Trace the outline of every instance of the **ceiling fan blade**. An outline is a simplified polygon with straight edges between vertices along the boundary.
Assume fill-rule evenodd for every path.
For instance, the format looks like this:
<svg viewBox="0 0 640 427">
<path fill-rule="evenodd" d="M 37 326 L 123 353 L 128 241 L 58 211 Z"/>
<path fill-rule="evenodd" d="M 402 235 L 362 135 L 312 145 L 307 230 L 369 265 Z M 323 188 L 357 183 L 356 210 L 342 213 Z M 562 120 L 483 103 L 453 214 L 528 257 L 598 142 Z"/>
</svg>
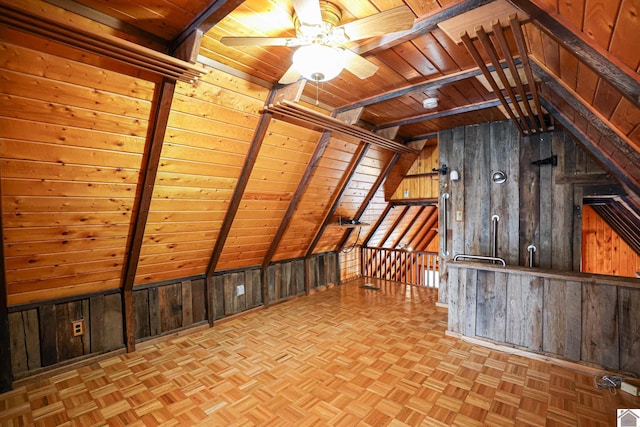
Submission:
<svg viewBox="0 0 640 427">
<path fill-rule="evenodd" d="M 350 41 L 377 36 L 380 36 L 400 31 L 406 30 L 412 27 L 415 19 L 415 16 L 410 8 L 406 5 L 397 7 L 363 18 L 347 23 L 339 27 L 343 29 Z"/>
<path fill-rule="evenodd" d="M 290 84 L 295 82 L 300 79 L 301 75 L 294 67 L 293 65 L 289 67 L 289 68 L 280 79 L 278 83 L 283 84 Z"/>
<path fill-rule="evenodd" d="M 227 46 L 296 46 L 300 44 L 299 39 L 295 38 L 273 37 L 221 37 L 220 42 Z"/>
<path fill-rule="evenodd" d="M 296 14 L 301 23 L 313 26 L 314 25 L 322 25 L 322 19 L 320 5 L 318 0 L 293 0 L 292 3 Z"/>
<path fill-rule="evenodd" d="M 365 79 L 371 76 L 377 72 L 378 66 L 370 61 L 352 51 L 346 48 L 343 53 L 345 57 L 345 68 L 353 74 L 361 79 Z"/>
</svg>

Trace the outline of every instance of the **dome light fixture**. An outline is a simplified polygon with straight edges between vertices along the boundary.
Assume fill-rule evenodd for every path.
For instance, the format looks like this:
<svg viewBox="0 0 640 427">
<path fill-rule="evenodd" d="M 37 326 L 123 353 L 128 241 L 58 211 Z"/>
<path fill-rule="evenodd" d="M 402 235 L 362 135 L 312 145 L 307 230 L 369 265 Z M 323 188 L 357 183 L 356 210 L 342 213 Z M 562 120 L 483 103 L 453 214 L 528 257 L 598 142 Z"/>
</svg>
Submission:
<svg viewBox="0 0 640 427">
<path fill-rule="evenodd" d="M 330 80 L 336 77 L 344 69 L 344 56 L 341 49 L 331 47 L 323 44 L 313 43 L 313 44 L 302 46 L 296 50 L 292 58 L 295 69 L 307 80 L 318 82 L 322 82 Z"/>
<path fill-rule="evenodd" d="M 438 105 L 438 98 L 434 97 L 428 97 L 430 98 L 425 98 L 422 103 L 424 108 L 427 109 L 433 109 L 437 107 Z"/>
</svg>

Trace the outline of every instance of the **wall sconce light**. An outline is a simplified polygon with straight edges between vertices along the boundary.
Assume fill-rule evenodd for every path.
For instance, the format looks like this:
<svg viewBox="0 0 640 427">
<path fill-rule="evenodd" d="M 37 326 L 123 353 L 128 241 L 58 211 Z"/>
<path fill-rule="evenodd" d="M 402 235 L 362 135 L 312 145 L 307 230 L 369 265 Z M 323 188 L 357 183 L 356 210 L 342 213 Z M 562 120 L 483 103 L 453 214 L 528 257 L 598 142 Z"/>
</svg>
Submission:
<svg viewBox="0 0 640 427">
<path fill-rule="evenodd" d="M 458 171 L 454 170 L 451 170 L 450 175 L 450 180 L 453 181 L 458 181 L 460 179 Z"/>
<path fill-rule="evenodd" d="M 505 182 L 506 182 L 507 178 L 506 174 L 502 171 L 494 171 L 491 178 L 494 183 L 501 184 Z"/>
</svg>

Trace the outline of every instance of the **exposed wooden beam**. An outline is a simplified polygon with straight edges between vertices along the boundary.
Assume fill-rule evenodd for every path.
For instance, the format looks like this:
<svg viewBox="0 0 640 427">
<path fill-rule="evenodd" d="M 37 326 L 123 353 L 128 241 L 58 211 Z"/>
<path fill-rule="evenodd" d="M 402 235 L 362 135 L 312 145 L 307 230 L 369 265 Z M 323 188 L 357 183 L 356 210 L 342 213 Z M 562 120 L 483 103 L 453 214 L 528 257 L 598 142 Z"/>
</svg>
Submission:
<svg viewBox="0 0 640 427">
<path fill-rule="evenodd" d="M 6 392 L 12 389 L 13 376 L 11 356 L 10 339 L 8 317 L 8 303 L 5 259 L 4 254 L 4 248 L 3 227 L 0 226 L 0 393 Z M 1 185 L 0 187 L 0 201 L 2 198 Z M 0 204 L 0 215 L 2 212 L 2 208 Z"/>
<path fill-rule="evenodd" d="M 359 45 L 350 49 L 359 54 L 371 53 L 375 53 L 392 47 L 428 33 L 436 29 L 439 22 L 446 20 L 467 12 L 481 6 L 491 2 L 494 0 L 468 0 L 461 1 L 448 7 L 433 12 L 414 24 L 411 29 L 404 31 L 393 33 Z"/>
<path fill-rule="evenodd" d="M 428 218 L 423 225 L 425 232 L 420 238 L 415 240 L 414 243 L 412 241 L 412 247 L 417 251 L 424 251 L 438 233 L 438 231 L 432 229 L 437 225 L 438 219 L 438 211 L 439 210 L 435 209 Z"/>
<path fill-rule="evenodd" d="M 532 22 L 554 40 L 570 52 L 602 78 L 615 88 L 637 108 L 640 108 L 640 77 L 637 72 L 624 64 L 617 58 L 588 40 L 586 36 L 574 33 L 560 22 L 556 13 L 544 10 L 530 0 L 508 0 L 514 5 L 528 14 Z"/>
<path fill-rule="evenodd" d="M 419 230 L 413 235 L 409 241 L 410 246 L 415 250 L 418 250 L 419 245 L 418 245 L 430 231 L 429 228 L 433 227 L 433 223 L 437 220 L 438 214 L 437 212 L 438 210 L 437 206 L 431 206 L 429 211 Z M 430 221 L 434 218 L 433 222 Z"/>
<path fill-rule="evenodd" d="M 141 166 L 141 176 L 136 197 L 137 203 L 134 214 L 133 226 L 127 246 L 127 257 L 125 261 L 122 285 L 123 294 L 125 343 L 128 351 L 133 351 L 135 347 L 135 329 L 132 292 L 146 225 L 161 154 L 168 121 L 176 85 L 176 80 L 164 78 L 157 86 L 154 97 L 152 117 L 149 126 L 150 131 Z"/>
<path fill-rule="evenodd" d="M 244 0 L 212 0 L 209 4 L 202 12 L 191 21 L 171 43 L 170 49 L 174 50 L 180 45 L 194 32 L 198 30 L 205 34 L 208 31 L 236 8 L 244 2 Z"/>
<path fill-rule="evenodd" d="M 310 258 L 324 231 L 331 221 L 352 178 L 358 166 L 361 162 L 369 148 L 371 144 L 361 143 L 353 156 L 349 165 L 345 171 L 340 184 L 335 188 L 338 190 L 335 195 L 332 205 L 326 213 L 323 222 L 317 231 L 306 253 L 305 258 Z"/>
<path fill-rule="evenodd" d="M 508 113 L 509 117 L 516 126 L 522 135 L 524 135 L 524 130 L 518 121 L 492 76 L 483 59 L 473 43 L 471 38 L 468 33 L 465 32 L 461 37 L 463 43 L 474 60 L 481 70 L 483 75 L 491 86 L 492 89 L 502 103 Z"/>
<path fill-rule="evenodd" d="M 146 72 L 161 76 L 186 82 L 191 82 L 207 71 L 201 67 L 129 41 L 112 35 L 92 32 L 54 17 L 40 15 L 31 11 L 5 5 L 0 3 L 0 23 L 9 27 L 45 38 L 83 51 L 126 64 L 136 69 L 136 77 L 141 77 L 155 82 L 156 78 L 145 76 Z M 145 73 L 137 75 L 138 71 L 144 71 Z"/>
<path fill-rule="evenodd" d="M 427 206 L 421 206 L 418 210 L 418 211 L 414 216 L 402 233 L 398 236 L 391 246 L 393 248 L 395 248 L 400 244 L 412 227 L 413 223 L 417 220 L 416 219 L 420 217 L 424 211 L 426 207 Z"/>
<path fill-rule="evenodd" d="M 317 143 L 315 148 L 289 204 L 282 220 L 263 259 L 262 268 L 266 269 L 269 265 L 281 240 L 284 235 L 303 196 L 306 191 L 316 169 L 331 139 L 332 131 L 324 130 Z M 357 122 L 362 113 L 363 108 L 359 108 L 354 110 L 340 113 L 332 113 L 333 116 L 348 123 L 352 123 Z M 302 89 L 295 92 L 299 98 Z M 301 89 L 305 85 L 299 85 Z"/>
<path fill-rule="evenodd" d="M 362 204 L 357 211 L 353 219 L 357 221 L 360 219 L 368 207 L 371 201 L 386 179 L 402 154 L 396 152 L 385 167 L 369 191 Z M 345 232 L 343 237 L 337 247 L 339 251 L 342 250 L 353 232 L 354 228 L 348 228 Z"/>
<path fill-rule="evenodd" d="M 640 183 L 632 178 L 630 173 L 625 173 L 623 166 L 615 159 L 603 151 L 595 141 L 587 134 L 583 130 L 578 128 L 573 121 L 568 117 L 552 103 L 541 96 L 540 100 L 544 108 L 552 114 L 553 116 L 576 140 L 582 144 L 586 151 L 590 153 L 603 168 L 617 178 L 620 182 L 637 195 L 640 195 Z M 558 95 L 567 100 L 567 98 L 561 93 Z"/>
<path fill-rule="evenodd" d="M 423 92 L 449 85 L 460 81 L 482 75 L 480 68 L 474 68 L 469 70 L 461 71 L 430 79 L 426 81 L 405 86 L 384 93 L 361 99 L 358 101 L 338 108 L 337 111 L 341 111 L 359 107 L 363 107 L 403 96 L 413 92 Z M 505 63 L 501 63 L 502 68 L 506 68 L 509 64 Z M 493 72 L 494 68 L 487 64 L 489 71 Z M 517 59 L 516 64 L 521 63 Z"/>
<path fill-rule="evenodd" d="M 272 118 L 272 114 L 268 111 L 264 111 L 261 116 L 255 131 L 233 194 L 228 207 L 216 241 L 212 255 L 207 267 L 206 272 L 207 302 L 213 301 L 214 290 L 213 287 L 213 276 L 241 202 L 243 197 L 265 136 Z M 267 99 L 267 103 L 271 102 L 275 96 L 278 88 L 274 88 L 270 92 Z M 212 308 L 208 312 L 208 320 L 210 325 L 213 325 L 214 318 Z M 263 301 L 264 304 L 268 304 L 268 301 Z"/>
<path fill-rule="evenodd" d="M 560 79 L 544 66 L 533 59 L 531 63 L 533 71 L 538 75 L 549 88 L 555 92 L 605 137 L 626 160 L 626 163 L 633 167 L 633 171 L 628 168 L 624 168 L 628 174 L 635 177 L 640 176 L 640 153 L 633 148 L 633 144 L 626 135 L 620 133 L 616 128 L 592 106 L 586 103 L 571 89 Z M 608 171 L 614 173 L 619 172 L 619 170 L 614 171 Z M 614 153 L 608 153 L 609 156 Z"/>
<path fill-rule="evenodd" d="M 498 99 L 492 99 L 494 100 L 485 101 L 454 108 L 447 110 L 421 114 L 381 124 L 375 127 L 374 130 L 378 130 L 396 126 L 402 126 L 410 124 L 423 122 L 440 118 L 477 111 L 483 109 L 491 108 L 499 106 L 503 103 Z"/>
<path fill-rule="evenodd" d="M 299 203 L 302 198 L 317 167 L 331 138 L 331 131 L 324 130 L 319 140 L 302 177 L 294 193 L 283 218 L 279 226 L 263 259 L 262 268 L 266 269 L 269 265 L 282 238 L 290 223 Z"/>
<path fill-rule="evenodd" d="M 544 132 L 548 130 L 545 121 L 543 111 L 540 104 L 536 81 L 533 75 L 529 60 L 528 53 L 520 21 L 518 20 L 517 16 L 510 16 L 510 25 L 514 39 L 515 39 L 517 47 L 529 86 L 540 122 L 541 128 Z"/>
<path fill-rule="evenodd" d="M 499 21 L 493 21 L 492 26 L 493 32 L 504 58 L 508 65 L 509 70 L 513 79 L 521 100 L 527 99 L 527 94 L 519 72 L 511 54 L 511 50 L 505 35 L 504 29 Z M 540 124 L 536 127 L 536 117 L 532 110 L 529 102 L 523 102 L 528 116 L 531 119 L 531 128 L 541 128 L 544 124 L 544 120 L 542 116 L 539 117 Z M 536 84 L 534 80 L 529 83 L 530 90 L 536 90 Z M 511 24 L 512 25 L 520 25 L 519 21 Z M 530 66 L 525 64 L 528 68 Z M 517 19 L 517 15 L 514 19 Z"/>
<path fill-rule="evenodd" d="M 378 218 L 378 219 L 365 238 L 362 245 L 363 247 L 367 247 L 371 239 L 374 235 L 377 230 L 385 220 L 390 212 L 394 205 L 391 203 L 387 203 L 386 207 L 382 214 Z"/>
<path fill-rule="evenodd" d="M 155 48 L 161 50 L 166 53 L 168 40 L 164 39 L 126 22 L 111 16 L 73 0 L 42 0 L 48 3 L 54 5 L 75 14 L 133 36 L 142 41 L 148 41 Z"/>
<path fill-rule="evenodd" d="M 513 102 L 509 103 L 515 108 L 517 114 L 520 119 L 520 125 L 524 126 L 524 130 L 528 133 L 532 132 L 531 128 L 519 104 L 508 79 L 502 68 L 499 67 L 500 61 L 498 54 L 492 42 L 482 26 L 478 26 L 475 30 L 479 40 L 483 46 L 496 70 L 496 72 L 509 98 Z M 510 108 L 510 106 L 505 104 L 504 108 Z M 506 55 L 510 55 L 509 51 Z M 492 80 L 493 78 L 493 74 L 491 74 Z"/>
<path fill-rule="evenodd" d="M 376 246 L 378 248 L 382 248 L 393 232 L 397 226 L 409 209 L 409 206 L 403 206 L 402 211 L 396 218 L 387 230 Z"/>
</svg>

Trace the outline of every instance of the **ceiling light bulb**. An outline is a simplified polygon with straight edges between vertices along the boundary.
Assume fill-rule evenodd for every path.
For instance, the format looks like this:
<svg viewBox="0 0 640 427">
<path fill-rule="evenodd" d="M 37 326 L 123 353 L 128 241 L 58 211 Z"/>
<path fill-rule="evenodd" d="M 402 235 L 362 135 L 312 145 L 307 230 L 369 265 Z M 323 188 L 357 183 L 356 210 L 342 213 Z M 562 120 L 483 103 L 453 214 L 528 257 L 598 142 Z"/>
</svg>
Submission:
<svg viewBox="0 0 640 427">
<path fill-rule="evenodd" d="M 341 50 L 324 45 L 314 43 L 314 44 L 303 46 L 297 49 L 293 56 L 293 64 L 296 70 L 305 78 L 312 81 L 322 82 L 330 80 L 336 77 L 342 70 L 344 66 L 343 56 Z"/>
<path fill-rule="evenodd" d="M 438 105 L 438 98 L 432 97 L 431 97 L 423 100 L 423 107 L 426 109 L 432 109 L 437 107 Z"/>
</svg>

